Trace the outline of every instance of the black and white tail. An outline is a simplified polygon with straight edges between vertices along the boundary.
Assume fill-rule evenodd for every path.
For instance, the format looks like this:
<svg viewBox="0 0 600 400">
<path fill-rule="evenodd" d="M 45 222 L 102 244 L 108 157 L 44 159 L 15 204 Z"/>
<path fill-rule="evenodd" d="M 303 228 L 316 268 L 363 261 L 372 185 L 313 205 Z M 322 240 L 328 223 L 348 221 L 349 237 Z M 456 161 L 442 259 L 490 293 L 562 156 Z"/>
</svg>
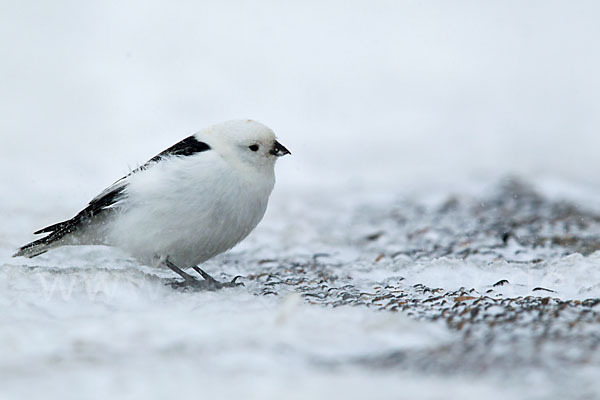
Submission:
<svg viewBox="0 0 600 400">
<path fill-rule="evenodd" d="M 51 249 L 60 246 L 65 235 L 71 232 L 71 228 L 74 227 L 74 217 L 73 219 L 55 224 L 34 232 L 34 234 L 49 233 L 49 235 L 22 246 L 13 256 L 14 257 L 25 256 L 23 257 L 32 258 L 42 254 Z"/>
<path fill-rule="evenodd" d="M 119 180 L 113 185 L 104 191 L 90 202 L 86 208 L 81 211 L 72 219 L 54 224 L 34 232 L 34 234 L 48 233 L 48 235 L 23 246 L 12 256 L 15 257 L 23 256 L 28 258 L 32 258 L 44 253 L 49 250 L 67 244 L 71 235 L 94 220 L 100 214 L 104 214 L 107 210 L 111 210 L 124 196 L 126 185 L 123 180 Z"/>
</svg>

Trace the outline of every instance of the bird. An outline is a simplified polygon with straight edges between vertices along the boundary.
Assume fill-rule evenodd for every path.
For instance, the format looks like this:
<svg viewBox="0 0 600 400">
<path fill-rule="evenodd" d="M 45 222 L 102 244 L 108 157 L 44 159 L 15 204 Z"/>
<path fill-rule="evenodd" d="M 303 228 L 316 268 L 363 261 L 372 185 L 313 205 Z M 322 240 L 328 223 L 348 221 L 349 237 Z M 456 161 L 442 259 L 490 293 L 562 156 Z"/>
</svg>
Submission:
<svg viewBox="0 0 600 400">
<path fill-rule="evenodd" d="M 169 268 L 184 280 L 172 283 L 178 287 L 191 287 L 212 290 L 240 285 L 235 277 L 231 282 L 219 282 L 197 266 L 231 248 L 247 237 L 263 218 L 275 181 L 274 165 L 278 158 L 291 153 L 278 139 L 270 128 L 254 120 L 245 119 L 226 121 L 201 130 L 161 152 L 108 187 L 90 201 L 87 206 L 72 218 L 43 228 L 33 233 L 47 235 L 21 247 L 12 257 L 34 257 L 61 246 L 74 245 L 106 245 L 121 248 L 145 265 Z M 183 270 L 191 268 L 204 279 L 197 279 Z"/>
</svg>

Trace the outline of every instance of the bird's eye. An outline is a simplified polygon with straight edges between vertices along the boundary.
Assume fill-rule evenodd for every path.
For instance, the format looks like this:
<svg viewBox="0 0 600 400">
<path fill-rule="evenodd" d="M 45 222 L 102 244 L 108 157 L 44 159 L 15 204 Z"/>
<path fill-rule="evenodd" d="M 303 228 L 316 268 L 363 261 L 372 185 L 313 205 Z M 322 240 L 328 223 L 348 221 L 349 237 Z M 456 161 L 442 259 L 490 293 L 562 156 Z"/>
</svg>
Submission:
<svg viewBox="0 0 600 400">
<path fill-rule="evenodd" d="M 255 152 L 259 150 L 259 146 L 256 144 L 252 144 L 254 145 L 250 145 L 249 148 L 251 151 Z"/>
</svg>

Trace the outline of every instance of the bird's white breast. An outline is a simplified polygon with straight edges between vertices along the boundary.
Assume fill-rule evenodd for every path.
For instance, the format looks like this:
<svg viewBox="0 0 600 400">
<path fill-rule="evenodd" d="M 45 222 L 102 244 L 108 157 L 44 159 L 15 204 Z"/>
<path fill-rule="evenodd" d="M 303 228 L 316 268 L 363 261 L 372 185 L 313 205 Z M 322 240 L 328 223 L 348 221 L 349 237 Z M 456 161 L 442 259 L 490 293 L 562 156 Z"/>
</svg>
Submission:
<svg viewBox="0 0 600 400">
<path fill-rule="evenodd" d="M 159 257 L 168 256 L 171 261 L 182 268 L 196 265 L 232 247 L 247 236 L 261 220 L 266 210 L 268 199 L 274 185 L 274 174 L 272 169 L 251 170 L 238 168 L 231 165 L 214 152 L 208 151 L 191 157 L 174 158 L 156 165 L 141 173 L 130 176 L 125 199 L 111 226 L 107 240 L 110 244 L 123 248 L 144 263 L 151 264 Z"/>
</svg>

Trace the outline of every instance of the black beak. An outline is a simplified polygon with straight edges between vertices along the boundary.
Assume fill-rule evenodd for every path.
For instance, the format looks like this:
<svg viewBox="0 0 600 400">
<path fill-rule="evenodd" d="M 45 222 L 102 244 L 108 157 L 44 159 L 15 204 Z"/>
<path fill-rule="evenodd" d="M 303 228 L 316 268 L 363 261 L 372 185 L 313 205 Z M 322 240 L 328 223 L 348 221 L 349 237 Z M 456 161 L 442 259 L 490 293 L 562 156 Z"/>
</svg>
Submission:
<svg viewBox="0 0 600 400">
<path fill-rule="evenodd" d="M 277 141 L 275 141 L 272 147 L 269 152 L 269 153 L 278 157 L 283 156 L 287 154 L 291 154 L 290 151 Z"/>
</svg>

